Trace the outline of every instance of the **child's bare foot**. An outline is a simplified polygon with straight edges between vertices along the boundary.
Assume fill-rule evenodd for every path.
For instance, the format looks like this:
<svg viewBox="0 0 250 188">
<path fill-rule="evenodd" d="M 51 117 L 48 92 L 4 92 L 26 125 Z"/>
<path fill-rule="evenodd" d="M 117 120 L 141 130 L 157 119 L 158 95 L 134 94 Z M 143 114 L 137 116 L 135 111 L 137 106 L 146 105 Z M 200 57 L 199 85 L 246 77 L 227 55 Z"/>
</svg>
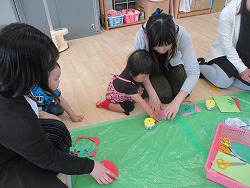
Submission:
<svg viewBox="0 0 250 188">
<path fill-rule="evenodd" d="M 97 109 L 98 108 L 102 108 L 101 107 L 102 102 L 100 101 L 99 100 L 96 104 Z"/>
<path fill-rule="evenodd" d="M 102 108 L 109 109 L 109 106 L 111 102 L 110 101 L 106 99 L 107 100 L 101 101 L 103 102 L 99 101 L 97 102 L 96 105 L 97 108 Z"/>
</svg>

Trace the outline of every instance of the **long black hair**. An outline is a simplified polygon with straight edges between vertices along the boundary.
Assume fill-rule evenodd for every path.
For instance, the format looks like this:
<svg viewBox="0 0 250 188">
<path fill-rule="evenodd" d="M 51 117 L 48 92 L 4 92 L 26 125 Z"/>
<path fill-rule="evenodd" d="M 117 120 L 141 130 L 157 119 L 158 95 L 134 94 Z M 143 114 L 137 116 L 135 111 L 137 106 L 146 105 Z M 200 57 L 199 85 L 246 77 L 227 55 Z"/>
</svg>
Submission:
<svg viewBox="0 0 250 188">
<path fill-rule="evenodd" d="M 125 69 L 130 75 L 132 77 L 138 76 L 140 74 L 149 74 L 152 72 L 153 60 L 150 54 L 147 50 L 141 49 L 134 51 L 133 53 L 129 55 Z"/>
<path fill-rule="evenodd" d="M 34 85 L 39 85 L 43 89 L 47 91 L 51 91 L 48 85 L 48 70 L 50 70 L 54 67 L 57 60 L 59 56 L 59 53 L 56 47 L 50 38 L 40 31 L 34 27 L 27 24 L 21 23 L 13 23 L 3 28 L 0 32 L 0 93 L 6 96 L 13 97 L 22 96 L 28 94 Z"/>
<path fill-rule="evenodd" d="M 163 46 L 172 44 L 172 46 L 169 52 L 167 59 L 169 62 L 171 58 L 175 56 L 177 49 L 177 43 L 176 39 L 178 32 L 178 27 L 174 22 L 172 16 L 164 13 L 160 13 L 158 14 L 154 14 L 150 16 L 148 21 L 144 30 L 146 32 L 148 39 L 149 49 L 150 55 L 151 53 L 156 61 L 157 61 L 156 57 L 155 56 L 155 51 L 153 48 L 157 46 Z"/>
</svg>

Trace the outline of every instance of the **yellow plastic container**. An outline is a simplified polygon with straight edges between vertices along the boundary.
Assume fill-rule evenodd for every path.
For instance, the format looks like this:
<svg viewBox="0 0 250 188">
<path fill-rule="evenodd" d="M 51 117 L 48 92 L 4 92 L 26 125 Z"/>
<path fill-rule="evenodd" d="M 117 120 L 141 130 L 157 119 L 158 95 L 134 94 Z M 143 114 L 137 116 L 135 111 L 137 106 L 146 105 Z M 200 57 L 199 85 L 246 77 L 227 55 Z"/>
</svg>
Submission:
<svg viewBox="0 0 250 188">
<path fill-rule="evenodd" d="M 206 109 L 211 110 L 213 110 L 214 109 L 216 104 L 214 100 L 210 99 L 205 101 L 205 105 Z"/>
<path fill-rule="evenodd" d="M 144 125 L 146 129 L 150 130 L 154 128 L 155 124 L 155 120 L 152 118 L 146 118 L 144 121 Z"/>
</svg>

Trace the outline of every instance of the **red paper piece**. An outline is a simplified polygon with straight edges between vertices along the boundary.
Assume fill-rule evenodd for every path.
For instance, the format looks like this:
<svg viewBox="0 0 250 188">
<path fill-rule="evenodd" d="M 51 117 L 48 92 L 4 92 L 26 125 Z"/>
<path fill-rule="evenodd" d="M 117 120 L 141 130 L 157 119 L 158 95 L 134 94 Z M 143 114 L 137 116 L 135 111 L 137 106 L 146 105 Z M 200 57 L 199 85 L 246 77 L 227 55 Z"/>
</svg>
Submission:
<svg viewBox="0 0 250 188">
<path fill-rule="evenodd" d="M 237 106 L 240 111 L 241 111 L 241 108 L 240 103 L 238 98 L 236 98 L 232 97 L 233 100 L 235 100 Z"/>
<path fill-rule="evenodd" d="M 78 153 L 75 149 L 72 153 L 73 155 L 77 155 Z"/>
<path fill-rule="evenodd" d="M 118 177 L 119 175 L 118 170 L 116 166 L 112 161 L 108 160 L 104 160 L 102 161 L 104 165 L 104 166 L 112 172 Z M 113 177 L 109 175 L 110 178 L 115 179 Z"/>
<path fill-rule="evenodd" d="M 75 143 L 74 144 L 75 146 L 76 142 L 77 142 L 83 138 L 84 138 L 88 139 L 92 141 L 97 145 L 98 145 L 100 138 L 96 137 L 83 136 L 79 136 L 78 138 L 77 136 Z"/>
<path fill-rule="evenodd" d="M 92 152 L 93 157 L 95 157 L 97 152 L 97 149 Z"/>
</svg>

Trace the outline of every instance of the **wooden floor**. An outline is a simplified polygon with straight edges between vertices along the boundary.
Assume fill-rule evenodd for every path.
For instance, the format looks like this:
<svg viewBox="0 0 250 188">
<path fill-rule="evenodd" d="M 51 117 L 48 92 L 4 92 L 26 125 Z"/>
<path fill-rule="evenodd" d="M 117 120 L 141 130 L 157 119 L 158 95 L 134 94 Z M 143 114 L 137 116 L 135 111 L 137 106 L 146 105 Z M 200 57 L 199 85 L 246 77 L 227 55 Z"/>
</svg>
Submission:
<svg viewBox="0 0 250 188">
<path fill-rule="evenodd" d="M 126 117 L 126 115 L 96 108 L 95 103 L 99 100 L 103 100 L 105 97 L 105 93 L 107 85 L 111 77 L 111 73 L 118 74 L 125 68 L 127 56 L 133 51 L 133 42 L 136 32 L 142 25 L 134 25 L 105 31 L 101 34 L 69 41 L 69 49 L 66 51 L 60 54 L 59 62 L 61 66 L 62 72 L 60 87 L 62 94 L 77 114 L 83 114 L 85 118 L 83 122 L 79 123 L 72 122 L 67 114 L 63 114 L 61 118 L 65 123 L 69 129 L 75 128 L 107 121 Z M 217 22 L 218 13 L 210 14 L 178 19 L 174 20 L 178 24 L 184 26 L 192 37 L 193 45 L 197 57 L 201 57 L 208 58 L 210 47 L 217 34 Z M 217 91 L 210 90 L 211 85 L 208 81 L 200 79 L 194 90 L 188 99 L 196 101 L 206 99 L 216 95 L 222 95 L 239 91 L 241 90 L 233 87 Z M 140 107 L 136 106 L 135 110 L 131 114 L 131 116 L 144 113 Z"/>
<path fill-rule="evenodd" d="M 69 41 L 69 49 L 66 51 L 60 54 L 59 62 L 61 66 L 62 72 L 60 88 L 65 99 L 69 102 L 75 113 L 84 115 L 84 121 L 80 123 L 72 122 L 67 114 L 65 113 L 60 117 L 70 130 L 71 129 L 108 121 L 126 117 L 126 115 L 101 109 L 95 107 L 95 103 L 99 100 L 105 99 L 105 93 L 107 85 L 111 78 L 111 73 L 118 74 L 125 68 L 127 56 L 133 51 L 133 42 L 136 32 L 142 25 L 134 25 L 105 31 L 101 34 Z M 202 57 L 207 58 L 209 54 L 211 45 L 217 34 L 217 18 L 220 13 L 214 13 L 198 16 L 194 16 L 175 20 L 176 23 L 185 27 L 192 38 L 193 44 L 197 57 Z M 195 101 L 207 99 L 213 96 L 234 93 L 242 90 L 233 87 L 217 91 L 210 90 L 211 83 L 201 78 L 188 99 Z M 140 107 L 136 105 L 135 109 L 131 114 L 131 116 L 144 113 Z M 59 174 L 59 178 L 66 184 L 66 176 L 62 174 Z"/>
</svg>

